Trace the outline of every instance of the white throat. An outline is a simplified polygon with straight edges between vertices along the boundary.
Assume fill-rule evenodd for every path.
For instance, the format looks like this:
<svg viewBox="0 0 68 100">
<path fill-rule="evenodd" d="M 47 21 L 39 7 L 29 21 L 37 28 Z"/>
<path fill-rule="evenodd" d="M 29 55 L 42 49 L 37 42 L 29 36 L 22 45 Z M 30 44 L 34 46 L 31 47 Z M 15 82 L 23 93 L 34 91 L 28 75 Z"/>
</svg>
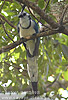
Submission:
<svg viewBox="0 0 68 100">
<path fill-rule="evenodd" d="M 22 27 L 27 28 L 29 26 L 30 22 L 31 21 L 27 18 L 25 19 L 26 18 L 21 19 L 23 18 L 20 18 L 20 23 Z"/>
</svg>

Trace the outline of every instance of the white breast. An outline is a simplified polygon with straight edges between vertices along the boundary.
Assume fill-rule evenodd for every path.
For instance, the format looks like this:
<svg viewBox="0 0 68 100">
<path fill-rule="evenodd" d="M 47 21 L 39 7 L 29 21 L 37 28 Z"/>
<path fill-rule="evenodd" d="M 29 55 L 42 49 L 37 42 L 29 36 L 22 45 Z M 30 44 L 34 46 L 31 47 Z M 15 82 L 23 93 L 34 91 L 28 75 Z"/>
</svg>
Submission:
<svg viewBox="0 0 68 100">
<path fill-rule="evenodd" d="M 30 27 L 27 29 L 22 29 L 22 27 L 20 27 L 20 38 L 29 36 L 35 33 L 35 31 L 33 27 L 34 27 L 34 23 L 35 22 L 31 21 L 31 27 Z"/>
<path fill-rule="evenodd" d="M 31 27 L 28 29 L 24 29 L 20 28 L 20 38 L 29 36 L 35 33 L 35 30 Z"/>
<path fill-rule="evenodd" d="M 35 33 L 35 31 L 33 27 L 34 27 L 34 23 L 35 22 L 31 23 L 31 27 L 28 29 L 22 29 L 20 26 L 20 38 L 24 37 L 24 38 L 31 35 Z M 26 42 L 26 46 L 29 51 L 32 56 L 33 54 L 33 52 L 35 48 L 35 41 L 34 40 L 30 40 Z"/>
</svg>

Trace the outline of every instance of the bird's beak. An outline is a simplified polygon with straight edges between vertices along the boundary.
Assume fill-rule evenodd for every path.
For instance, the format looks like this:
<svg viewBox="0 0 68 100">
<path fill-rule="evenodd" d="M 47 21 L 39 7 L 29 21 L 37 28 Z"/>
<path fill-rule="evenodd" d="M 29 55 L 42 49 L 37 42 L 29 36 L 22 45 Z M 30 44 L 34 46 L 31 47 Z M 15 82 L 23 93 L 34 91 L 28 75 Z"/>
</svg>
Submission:
<svg viewBox="0 0 68 100">
<path fill-rule="evenodd" d="M 23 15 L 21 13 L 17 16 L 20 18 L 23 18 Z"/>
</svg>

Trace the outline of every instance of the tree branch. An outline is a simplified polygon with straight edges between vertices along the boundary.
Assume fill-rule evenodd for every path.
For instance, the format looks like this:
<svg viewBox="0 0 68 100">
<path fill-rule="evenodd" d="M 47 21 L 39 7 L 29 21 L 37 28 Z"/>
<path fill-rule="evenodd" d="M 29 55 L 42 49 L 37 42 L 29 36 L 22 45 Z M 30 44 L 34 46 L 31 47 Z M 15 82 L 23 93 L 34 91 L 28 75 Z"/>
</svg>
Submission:
<svg viewBox="0 0 68 100">
<path fill-rule="evenodd" d="M 15 26 L 10 22 L 1 14 L 0 13 L 0 17 L 4 20 L 12 27 L 16 29 L 17 29 L 16 26 Z"/>
<path fill-rule="evenodd" d="M 32 8 L 36 13 L 40 15 L 40 17 L 44 20 L 50 25 L 51 25 L 51 27 L 55 28 L 59 27 L 59 24 L 58 24 L 50 17 L 46 14 L 45 13 L 44 11 L 39 8 L 36 4 L 27 0 L 15 0 L 17 1 L 24 4 L 28 7 Z"/>
<path fill-rule="evenodd" d="M 46 92 L 53 91 L 54 88 L 56 91 L 60 88 L 62 88 L 66 89 L 68 85 L 68 82 L 67 81 L 63 79 L 64 80 L 59 81 L 59 80 L 55 82 L 53 83 L 55 84 L 53 84 L 49 87 L 46 87 L 50 85 L 49 84 L 51 83 L 47 83 L 46 85 L 45 84 L 46 88 Z M 45 88 L 45 87 L 44 87 L 44 88 Z"/>
<path fill-rule="evenodd" d="M 44 12 L 46 10 L 49 4 L 50 0 L 48 0 L 46 5 L 44 9 Z"/>
<path fill-rule="evenodd" d="M 13 40 L 8 34 L 5 28 L 4 24 L 2 24 L 3 26 L 3 28 L 6 34 L 10 40 L 14 42 Z"/>
<path fill-rule="evenodd" d="M 0 24 L 4 24 L 5 22 L 1 20 L 3 19 L 0 18 Z"/>
<path fill-rule="evenodd" d="M 47 27 L 42 23 L 41 19 L 39 19 L 33 14 L 29 8 L 28 9 L 29 11 L 33 17 L 45 27 Z"/>
<path fill-rule="evenodd" d="M 51 30 L 39 33 L 35 35 L 29 36 L 23 39 L 21 39 L 17 41 L 16 42 L 11 44 L 7 46 L 6 46 L 3 47 L 3 45 L 1 49 L 0 47 L 0 54 L 4 52 L 6 52 L 14 48 L 22 43 L 27 41 L 33 39 L 40 37 L 49 36 L 49 35 L 53 35 L 57 33 L 64 31 L 62 29 L 60 30 Z M 68 34 L 67 33 L 67 35 L 68 35 Z"/>
<path fill-rule="evenodd" d="M 28 8 L 30 7 L 31 8 L 38 14 L 39 14 L 40 17 L 44 20 L 54 29 L 59 30 L 60 33 L 64 33 L 64 34 L 68 35 L 68 29 L 64 26 L 60 25 L 60 24 L 55 22 L 51 17 L 46 14 L 45 13 L 44 11 L 39 8 L 36 4 L 30 1 L 26 0 L 16 0 L 17 2 L 25 4 Z M 8 24 L 13 27 L 13 24 L 12 26 L 9 22 Z M 8 0 L 9 2 L 11 1 L 9 0 Z M 7 19 L 6 21 L 8 22 Z M 1 13 L 0 15 L 1 17 Z M 2 17 L 3 17 L 3 16 L 2 15 Z M 16 28 L 16 27 L 15 26 L 15 28 Z"/>
<path fill-rule="evenodd" d="M 60 30 L 60 33 L 62 31 L 62 33 L 66 34 L 66 35 L 68 35 L 68 30 L 65 28 L 65 26 L 64 27 L 60 25 L 59 23 L 56 23 L 51 17 L 46 14 L 45 13 L 43 10 L 40 9 L 35 3 L 32 2 L 27 0 L 15 0 L 26 5 L 26 6 L 32 8 L 36 13 L 39 14 L 40 17 L 44 20 L 54 29 L 56 29 L 56 28 Z M 63 30 L 63 31 L 62 30 Z"/>
<path fill-rule="evenodd" d="M 21 67 L 16 65 L 17 66 L 13 65 L 13 67 L 17 70 L 18 70 L 18 72 L 20 73 L 24 76 L 28 76 L 27 71 L 28 70 L 23 70 L 22 74 L 21 72 L 19 70 L 22 69 Z M 9 66 L 12 66 L 12 65 L 5 61 L 3 62 Z"/>
<path fill-rule="evenodd" d="M 63 23 L 63 19 L 68 8 L 68 5 L 67 5 L 64 10 L 61 17 L 59 22 L 61 26 Z"/>
<path fill-rule="evenodd" d="M 54 31 L 50 30 L 51 31 L 42 32 L 34 36 L 34 35 L 26 37 L 27 38 L 21 39 L 19 40 L 14 43 L 12 43 L 9 45 L 3 47 L 3 45 L 1 49 L 0 47 L 0 54 L 4 52 L 6 52 L 14 48 L 22 43 L 27 41 L 31 39 L 34 39 L 40 37 L 52 35 L 58 33 L 58 31 Z"/>
</svg>

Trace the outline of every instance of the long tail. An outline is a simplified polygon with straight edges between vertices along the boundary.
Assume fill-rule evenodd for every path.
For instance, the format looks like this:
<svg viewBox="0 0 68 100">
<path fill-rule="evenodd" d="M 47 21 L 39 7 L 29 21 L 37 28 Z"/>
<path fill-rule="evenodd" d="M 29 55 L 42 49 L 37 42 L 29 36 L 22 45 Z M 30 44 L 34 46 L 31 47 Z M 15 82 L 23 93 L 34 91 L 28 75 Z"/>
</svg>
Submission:
<svg viewBox="0 0 68 100">
<path fill-rule="evenodd" d="M 27 57 L 28 66 L 27 67 L 28 72 L 32 85 L 33 90 L 34 92 L 34 96 L 37 96 L 38 90 L 38 85 L 37 87 L 38 81 L 38 67 L 37 60 L 37 56 L 32 57 L 30 58 L 31 57 Z"/>
</svg>

